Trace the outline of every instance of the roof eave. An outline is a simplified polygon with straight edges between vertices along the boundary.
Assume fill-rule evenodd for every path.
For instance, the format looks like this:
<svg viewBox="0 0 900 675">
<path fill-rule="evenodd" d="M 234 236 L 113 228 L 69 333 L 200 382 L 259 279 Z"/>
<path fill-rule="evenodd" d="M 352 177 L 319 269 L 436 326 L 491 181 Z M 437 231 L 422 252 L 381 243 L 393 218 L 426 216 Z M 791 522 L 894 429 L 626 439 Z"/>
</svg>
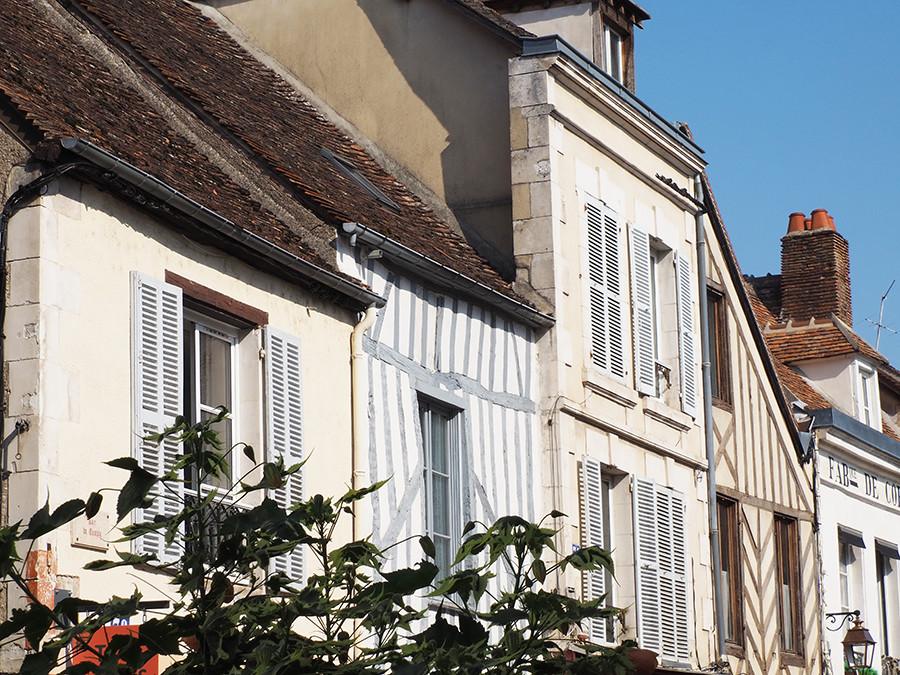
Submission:
<svg viewBox="0 0 900 675">
<path fill-rule="evenodd" d="M 314 264 L 243 228 L 205 206 L 188 197 L 163 181 L 88 141 L 68 136 L 60 141 L 62 148 L 79 156 L 100 169 L 114 175 L 137 190 L 150 194 L 187 218 L 199 222 L 267 259 L 340 294 L 362 306 L 383 306 L 386 300 L 377 294 L 342 277 L 336 273 Z"/>
</svg>

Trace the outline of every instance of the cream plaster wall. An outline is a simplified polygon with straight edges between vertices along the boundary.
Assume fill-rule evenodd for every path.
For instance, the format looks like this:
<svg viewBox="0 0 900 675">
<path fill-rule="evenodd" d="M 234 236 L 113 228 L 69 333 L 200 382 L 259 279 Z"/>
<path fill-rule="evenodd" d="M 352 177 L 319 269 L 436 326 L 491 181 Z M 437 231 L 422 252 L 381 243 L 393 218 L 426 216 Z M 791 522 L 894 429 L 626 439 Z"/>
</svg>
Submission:
<svg viewBox="0 0 900 675">
<path fill-rule="evenodd" d="M 255 43 L 291 71 L 321 99 L 449 205 L 467 233 L 484 238 L 508 262 L 511 256 L 506 68 L 514 46 L 485 30 L 447 2 L 395 0 L 222 0 L 210 2 Z"/>
<path fill-rule="evenodd" d="M 506 15 L 508 19 L 537 36 L 558 35 L 567 41 L 581 53 L 591 58 L 594 50 L 593 43 L 593 33 L 592 4 L 588 2 L 575 3 L 575 4 L 518 12 Z"/>
<path fill-rule="evenodd" d="M 162 281 L 167 269 L 269 313 L 269 324 L 301 338 L 304 393 L 304 445 L 311 458 L 304 470 L 307 493 L 340 494 L 351 481 L 349 338 L 355 316 L 277 278 L 250 267 L 213 248 L 197 244 L 106 193 L 67 180 L 61 192 L 51 193 L 10 220 L 9 307 L 6 324 L 9 407 L 7 430 L 20 418 L 30 419 L 31 429 L 10 447 L 10 521 L 28 517 L 49 497 L 52 506 L 103 487 L 120 487 L 128 475 L 101 462 L 132 453 L 131 315 L 133 270 Z M 112 594 L 129 594 L 135 585 L 149 598 L 158 598 L 166 578 L 134 576 L 124 572 L 87 573 L 81 566 L 103 554 L 72 547 L 68 528 L 41 538 L 39 547 L 50 546 L 57 552 L 60 574 L 74 577 L 82 597 L 101 599 Z M 262 453 L 261 422 L 251 415 L 238 440 L 249 440 Z M 114 513 L 116 494 L 106 494 L 102 510 Z"/>
<path fill-rule="evenodd" d="M 523 289 L 531 289 L 533 300 L 555 314 L 557 323 L 538 343 L 545 425 L 545 470 L 548 505 L 570 515 L 559 544 L 565 552 L 581 541 L 578 521 L 580 459 L 587 454 L 603 462 L 609 475 L 620 476 L 613 495 L 614 558 L 618 571 L 613 603 L 627 609 L 623 637 L 635 636 L 631 477 L 649 478 L 684 494 L 687 511 L 692 665 L 707 666 L 712 657 L 709 647 L 713 621 L 706 509 L 705 463 L 701 419 L 694 420 L 680 410 L 678 353 L 673 266 L 662 265 L 660 359 L 672 369 L 671 388 L 660 397 L 639 396 L 634 388 L 629 278 L 628 229 L 633 223 L 648 231 L 661 246 L 688 257 L 696 274 L 694 214 L 654 177 L 658 173 L 671 177 L 687 188 L 691 183 L 683 159 L 661 151 L 666 142 L 660 138 L 648 143 L 627 119 L 634 112 L 602 91 L 595 97 L 587 86 L 575 87 L 566 67 L 555 57 L 513 59 L 510 69 L 511 140 L 515 245 L 518 281 Z M 622 226 L 620 256 L 623 286 L 626 376 L 620 380 L 599 372 L 589 360 L 586 290 L 586 224 L 582 215 L 587 194 L 600 199 L 617 212 Z M 580 594 L 581 576 L 572 573 L 557 581 L 569 593 Z M 699 329 L 699 316 L 695 303 L 694 323 Z M 703 160 L 692 158 L 696 171 Z"/>
</svg>

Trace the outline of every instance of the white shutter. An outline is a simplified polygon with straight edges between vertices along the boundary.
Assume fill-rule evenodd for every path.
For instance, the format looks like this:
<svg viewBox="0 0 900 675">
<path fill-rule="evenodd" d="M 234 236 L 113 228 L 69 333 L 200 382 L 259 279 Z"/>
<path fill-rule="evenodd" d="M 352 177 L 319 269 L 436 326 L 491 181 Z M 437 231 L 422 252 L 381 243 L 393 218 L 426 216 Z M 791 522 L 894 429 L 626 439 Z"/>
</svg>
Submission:
<svg viewBox="0 0 900 675">
<path fill-rule="evenodd" d="M 664 627 L 661 623 L 659 559 L 659 546 L 657 528 L 657 512 L 656 489 L 653 481 L 634 477 L 632 486 L 634 517 L 635 549 L 635 569 L 637 624 L 638 639 L 642 648 L 662 653 L 661 633 Z"/>
<path fill-rule="evenodd" d="M 656 394 L 655 340 L 655 331 L 652 308 L 653 292 L 651 285 L 651 260 L 649 235 L 636 227 L 631 227 L 631 255 L 632 297 L 634 328 L 634 353 L 635 385 L 638 392 L 652 396 Z"/>
<path fill-rule="evenodd" d="M 690 633 L 688 586 L 688 566 L 685 500 L 682 494 L 676 491 L 671 490 L 672 573 L 674 592 L 673 600 L 675 619 L 673 625 L 675 633 L 675 659 L 681 663 L 688 663 L 690 659 Z"/>
<path fill-rule="evenodd" d="M 267 456 L 270 461 L 282 456 L 287 467 L 302 461 L 302 401 L 300 348 L 299 339 L 267 327 L 266 332 L 266 392 L 267 418 L 266 422 Z M 271 496 L 284 509 L 303 500 L 302 469 L 289 478 L 285 486 L 272 491 Z M 275 570 L 284 573 L 293 579 L 302 580 L 304 573 L 302 547 L 296 547 L 292 553 L 277 557 L 273 563 Z"/>
<path fill-rule="evenodd" d="M 689 258 L 679 254 L 676 259 L 677 293 L 677 305 L 679 332 L 681 402 L 682 410 L 693 417 L 697 416 L 698 411 L 697 370 L 696 363 L 695 330 L 693 320 L 693 278 L 691 264 Z"/>
<path fill-rule="evenodd" d="M 593 459 L 585 456 L 582 460 L 581 482 L 582 546 L 605 546 L 603 528 L 604 521 L 602 476 L 600 463 Z M 596 600 L 601 598 L 607 593 L 605 569 L 592 572 L 583 572 L 583 599 L 588 600 Z M 590 640 L 595 643 L 609 642 L 608 627 L 609 622 L 603 619 L 591 619 L 588 631 Z"/>
<path fill-rule="evenodd" d="M 620 242 L 619 226 L 616 214 L 598 200 L 589 198 L 585 205 L 587 224 L 587 247 L 590 315 L 591 319 L 591 351 L 593 363 L 603 370 L 619 378 L 624 377 L 624 346 L 621 287 Z"/>
<path fill-rule="evenodd" d="M 133 309 L 132 352 L 133 364 L 135 457 L 143 468 L 157 476 L 171 470 L 181 453 L 180 445 L 168 440 L 161 445 L 143 440 L 145 436 L 160 432 L 174 424 L 176 417 L 183 414 L 182 293 L 180 288 L 134 273 L 132 277 L 133 291 Z M 154 505 L 136 512 L 134 522 L 150 522 L 158 515 L 171 516 L 177 514 L 183 506 L 178 500 L 184 498 L 184 481 L 179 481 L 165 489 L 159 488 L 154 491 Z M 174 541 L 166 547 L 163 531 L 145 535 L 136 541 L 136 550 L 142 554 L 151 554 L 163 562 L 171 562 L 181 557 L 182 541 Z"/>
</svg>

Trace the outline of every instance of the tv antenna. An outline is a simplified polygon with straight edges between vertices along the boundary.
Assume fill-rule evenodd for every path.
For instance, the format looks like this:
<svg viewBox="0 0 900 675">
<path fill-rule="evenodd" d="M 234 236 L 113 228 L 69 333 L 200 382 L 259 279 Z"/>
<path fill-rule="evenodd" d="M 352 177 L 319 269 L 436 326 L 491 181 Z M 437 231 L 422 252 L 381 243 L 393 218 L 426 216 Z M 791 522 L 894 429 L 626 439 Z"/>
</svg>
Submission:
<svg viewBox="0 0 900 675">
<path fill-rule="evenodd" d="M 891 281 L 891 283 L 885 292 L 881 297 L 879 315 L 877 322 L 867 318 L 867 321 L 876 327 L 875 349 L 878 351 L 882 328 L 893 334 L 897 334 L 899 332 L 884 324 L 883 320 L 884 308 L 886 299 L 897 279 Z"/>
</svg>

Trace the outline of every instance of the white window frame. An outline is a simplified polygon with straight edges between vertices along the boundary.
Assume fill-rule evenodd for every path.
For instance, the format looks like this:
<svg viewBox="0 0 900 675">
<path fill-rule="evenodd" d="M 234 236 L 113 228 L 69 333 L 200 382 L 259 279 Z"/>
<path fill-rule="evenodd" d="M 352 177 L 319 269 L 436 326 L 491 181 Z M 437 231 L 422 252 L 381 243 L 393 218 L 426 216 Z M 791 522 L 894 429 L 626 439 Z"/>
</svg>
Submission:
<svg viewBox="0 0 900 675">
<path fill-rule="evenodd" d="M 881 415 L 877 372 L 874 368 L 858 362 L 856 368 L 857 372 L 856 381 L 857 415 L 858 419 L 867 425 L 881 432 Z"/>
<path fill-rule="evenodd" d="M 841 605 L 841 611 L 852 611 L 859 610 L 865 617 L 865 594 L 863 569 L 865 569 L 864 549 L 849 539 L 851 535 L 856 536 L 855 532 L 845 531 L 846 528 L 838 528 L 838 558 L 839 598 Z M 847 557 L 848 552 L 852 558 Z"/>
<path fill-rule="evenodd" d="M 603 57 L 604 65 L 603 70 L 617 81 L 624 84 L 624 54 L 625 38 L 619 30 L 613 27 L 606 21 L 604 21 L 603 31 L 604 43 L 604 53 Z M 618 59 L 618 67 L 614 73 L 613 69 L 612 56 L 614 42 L 617 43 Z"/>
<path fill-rule="evenodd" d="M 463 440 L 463 417 L 465 410 L 420 392 L 418 398 L 419 417 L 422 438 L 423 477 L 425 493 L 424 503 L 425 509 L 425 532 L 437 546 L 439 538 L 446 538 L 449 546 L 449 555 L 448 568 L 439 570 L 439 575 L 443 577 L 450 573 L 459 541 L 455 539 L 461 532 L 464 518 L 463 507 L 462 472 Z M 450 486 L 448 508 L 448 531 L 447 535 L 435 533 L 434 523 L 433 482 L 435 472 L 433 468 L 431 435 L 433 414 L 436 411 L 443 412 L 448 418 L 448 466 L 450 472 L 447 476 Z"/>
<path fill-rule="evenodd" d="M 199 355 L 200 345 L 200 335 L 205 334 L 229 343 L 230 371 L 230 395 L 229 420 L 232 445 L 240 438 L 240 430 L 238 424 L 240 417 L 240 403 L 238 345 L 240 341 L 239 329 L 212 318 L 197 310 L 184 308 L 184 324 L 191 327 L 191 350 L 190 357 L 192 368 L 190 373 L 184 372 L 185 390 L 189 390 L 191 403 L 190 418 L 192 423 L 199 422 L 203 413 L 216 414 L 218 409 L 201 403 L 199 399 L 200 367 Z M 242 475 L 240 453 L 231 453 L 229 457 L 231 465 L 231 484 L 226 487 L 204 482 L 200 487 L 205 494 L 217 488 L 221 491 L 232 488 Z M 224 451 L 231 450 L 223 446 Z"/>
</svg>

